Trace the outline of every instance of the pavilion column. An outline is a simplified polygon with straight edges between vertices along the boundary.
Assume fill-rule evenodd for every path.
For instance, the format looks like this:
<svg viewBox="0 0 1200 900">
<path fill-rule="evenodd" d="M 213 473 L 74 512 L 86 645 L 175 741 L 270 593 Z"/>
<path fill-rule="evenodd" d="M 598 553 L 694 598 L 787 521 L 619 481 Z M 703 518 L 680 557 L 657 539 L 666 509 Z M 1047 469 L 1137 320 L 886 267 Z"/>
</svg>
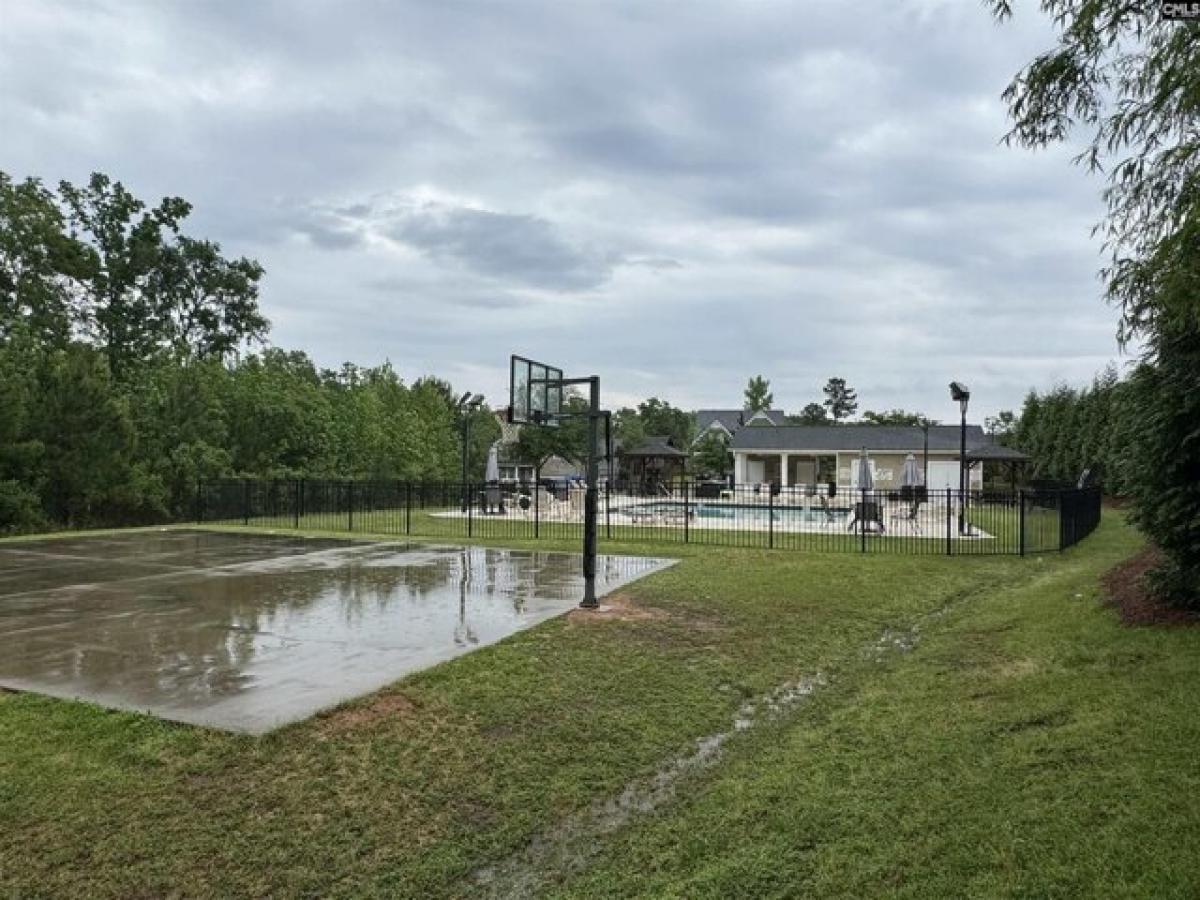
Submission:
<svg viewBox="0 0 1200 900">
<path fill-rule="evenodd" d="M 789 458 L 789 454 L 785 453 L 780 453 L 780 470 L 781 474 L 780 481 L 781 487 L 785 488 L 789 486 L 789 474 L 788 470 Z"/>
<path fill-rule="evenodd" d="M 737 453 L 735 456 L 735 485 L 742 485 L 746 483 L 747 479 L 747 462 L 748 458 L 745 453 Z"/>
</svg>

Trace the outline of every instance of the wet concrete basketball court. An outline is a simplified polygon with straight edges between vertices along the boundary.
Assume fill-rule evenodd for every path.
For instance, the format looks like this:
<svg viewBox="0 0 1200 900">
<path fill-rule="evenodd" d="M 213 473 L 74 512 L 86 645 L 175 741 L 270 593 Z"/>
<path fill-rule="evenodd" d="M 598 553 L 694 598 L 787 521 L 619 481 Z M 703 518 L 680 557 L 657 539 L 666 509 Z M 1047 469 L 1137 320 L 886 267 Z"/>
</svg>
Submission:
<svg viewBox="0 0 1200 900">
<path fill-rule="evenodd" d="M 582 594 L 582 557 L 576 554 L 398 543 L 374 543 L 196 531 L 166 531 L 0 543 L 0 687 L 87 700 L 115 708 L 148 712 L 170 720 L 259 734 L 389 684 L 405 675 L 494 642 L 575 607 Z M 596 590 L 602 594 L 671 564 L 671 559 L 600 556 Z"/>
</svg>

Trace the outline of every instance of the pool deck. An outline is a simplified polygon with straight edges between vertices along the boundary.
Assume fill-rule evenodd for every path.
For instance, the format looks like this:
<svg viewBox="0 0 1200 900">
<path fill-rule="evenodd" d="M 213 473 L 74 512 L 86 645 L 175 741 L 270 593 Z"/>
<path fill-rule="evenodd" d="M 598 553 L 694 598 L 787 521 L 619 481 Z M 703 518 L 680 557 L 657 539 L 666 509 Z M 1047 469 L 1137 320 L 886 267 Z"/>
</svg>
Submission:
<svg viewBox="0 0 1200 900">
<path fill-rule="evenodd" d="M 854 499 L 848 493 L 833 500 L 831 517 L 812 498 L 794 495 L 777 498 L 774 504 L 746 502 L 745 498 L 726 500 L 715 498 L 690 499 L 689 528 L 694 531 L 750 531 L 825 534 L 847 533 Z M 650 528 L 683 527 L 685 512 L 683 500 L 679 498 L 612 496 L 606 508 L 601 500 L 600 516 L 622 526 L 638 526 Z M 947 540 L 947 521 L 954 522 L 959 507 L 940 501 L 921 503 L 914 516 L 906 503 L 883 503 L 883 520 L 886 533 L 898 536 Z M 537 509 L 522 510 L 517 504 L 507 502 L 505 515 L 470 513 L 475 519 L 554 522 L 582 524 L 582 501 L 573 499 L 539 503 Z M 955 541 L 993 540 L 994 536 L 975 525 L 969 532 L 960 534 L 953 527 L 949 536 Z M 458 509 L 432 513 L 436 518 L 457 519 L 467 518 L 468 514 Z M 717 513 L 705 516 L 705 511 Z"/>
</svg>

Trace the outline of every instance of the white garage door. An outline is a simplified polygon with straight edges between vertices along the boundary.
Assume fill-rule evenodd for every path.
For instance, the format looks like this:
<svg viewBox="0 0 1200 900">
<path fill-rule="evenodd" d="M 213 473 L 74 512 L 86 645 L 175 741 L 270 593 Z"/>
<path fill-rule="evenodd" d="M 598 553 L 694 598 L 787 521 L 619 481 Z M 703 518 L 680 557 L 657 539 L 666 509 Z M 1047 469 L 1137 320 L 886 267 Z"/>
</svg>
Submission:
<svg viewBox="0 0 1200 900">
<path fill-rule="evenodd" d="M 948 461 L 930 460 L 928 464 L 928 488 L 932 490 L 944 490 L 948 488 L 957 490 L 959 486 L 959 465 L 957 461 Z"/>
</svg>

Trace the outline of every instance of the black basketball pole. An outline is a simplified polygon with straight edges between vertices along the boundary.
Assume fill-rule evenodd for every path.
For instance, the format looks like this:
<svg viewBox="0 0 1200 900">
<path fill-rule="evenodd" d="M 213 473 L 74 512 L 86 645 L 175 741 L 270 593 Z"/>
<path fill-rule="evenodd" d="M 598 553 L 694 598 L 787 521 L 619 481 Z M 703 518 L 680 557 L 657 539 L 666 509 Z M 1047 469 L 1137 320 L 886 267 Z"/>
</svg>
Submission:
<svg viewBox="0 0 1200 900">
<path fill-rule="evenodd" d="M 580 606 L 591 610 L 598 606 L 595 588 L 597 549 L 598 471 L 597 446 L 599 438 L 599 424 L 602 414 L 600 407 L 600 385 L 598 376 L 591 376 L 588 380 L 590 388 L 590 400 L 588 420 L 588 449 L 584 514 L 584 596 Z"/>
<path fill-rule="evenodd" d="M 597 454 L 600 421 L 609 417 L 600 407 L 600 381 L 598 375 L 578 378 L 530 379 L 528 384 L 554 384 L 560 389 L 573 385 L 587 384 L 589 388 L 588 431 L 588 447 L 584 512 L 584 596 L 579 606 L 586 609 L 595 609 L 599 606 L 595 590 L 598 529 L 598 496 L 599 462 Z M 572 414 L 552 413 L 552 418 L 574 418 Z M 537 423 L 541 421 L 535 413 L 531 421 Z"/>
</svg>

